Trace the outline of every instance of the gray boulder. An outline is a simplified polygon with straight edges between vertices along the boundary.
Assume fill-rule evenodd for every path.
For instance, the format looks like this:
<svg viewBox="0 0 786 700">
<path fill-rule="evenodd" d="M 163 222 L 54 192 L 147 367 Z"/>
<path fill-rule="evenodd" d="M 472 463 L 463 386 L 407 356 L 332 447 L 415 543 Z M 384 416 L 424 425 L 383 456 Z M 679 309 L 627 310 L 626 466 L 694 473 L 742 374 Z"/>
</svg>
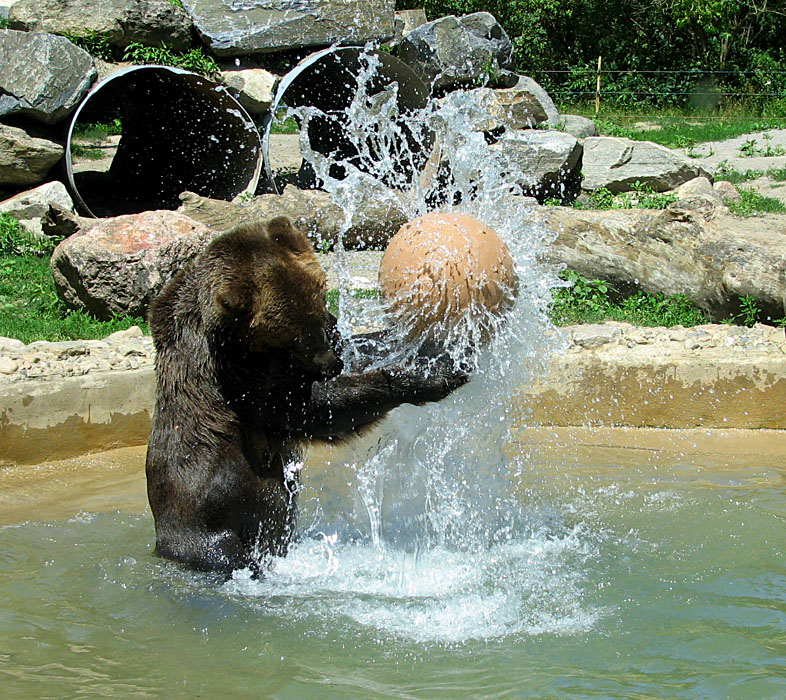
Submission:
<svg viewBox="0 0 786 700">
<path fill-rule="evenodd" d="M 46 32 L 83 36 L 95 33 L 106 37 L 111 45 L 124 48 L 135 41 L 152 46 L 165 46 L 178 51 L 188 49 L 192 43 L 192 22 L 185 10 L 170 0 L 20 0 L 9 10 L 10 27 L 33 32 Z"/>
<path fill-rule="evenodd" d="M 589 137 L 598 136 L 598 131 L 595 122 L 591 119 L 578 115 L 562 114 L 558 126 L 559 130 L 570 134 L 578 139 L 583 139 Z"/>
<path fill-rule="evenodd" d="M 0 33 L 0 116 L 23 115 L 40 122 L 49 124 L 57 122 L 68 116 L 76 107 L 89 90 L 96 77 L 96 73 L 91 56 L 63 37 L 50 34 L 5 30 Z"/>
<path fill-rule="evenodd" d="M 8 185 L 18 187 L 37 185 L 44 181 L 51 168 L 63 157 L 64 151 L 63 146 L 49 139 L 36 136 L 24 129 L 3 124 L 0 124 L 0 185 Z"/>
<path fill-rule="evenodd" d="M 584 176 L 582 188 L 590 191 L 605 188 L 614 193 L 632 190 L 635 183 L 639 183 L 660 192 L 671 190 L 696 177 L 706 177 L 711 179 L 711 175 L 690 159 L 661 145 L 615 137 L 591 137 L 584 140 L 583 170 Z"/>
<path fill-rule="evenodd" d="M 317 190 L 301 190 L 289 184 L 282 194 L 267 194 L 258 196 L 246 202 L 229 202 L 203 197 L 191 192 L 184 192 L 180 197 L 182 204 L 178 211 L 192 219 L 203 222 L 216 232 L 224 232 L 241 223 L 284 215 L 289 217 L 314 243 L 317 250 L 333 246 L 341 235 L 345 247 L 349 249 L 362 249 L 372 247 L 384 247 L 392 236 L 407 219 L 399 193 L 378 185 L 373 195 L 363 197 L 358 210 L 353 218 L 351 227 L 345 231 L 345 213 L 341 206 L 334 202 L 329 193 Z"/>
<path fill-rule="evenodd" d="M 722 195 L 717 192 L 708 178 L 704 177 L 698 177 L 684 183 L 677 188 L 676 193 L 678 200 L 671 205 L 671 209 L 681 209 L 696 213 L 708 221 L 722 214 L 726 215 L 730 213 L 723 201 Z"/>
<path fill-rule="evenodd" d="M 591 279 L 605 279 L 622 288 L 639 289 L 652 294 L 685 295 L 697 306 L 708 311 L 714 321 L 722 321 L 740 312 L 740 297 L 752 296 L 764 314 L 773 319 L 782 318 L 786 312 L 786 279 L 783 274 L 783 262 L 786 258 L 786 217 L 776 216 L 748 219 L 719 215 L 710 220 L 681 208 L 671 208 L 661 211 L 636 209 L 595 211 L 558 207 L 539 207 L 527 210 L 528 221 L 552 231 L 555 237 L 544 256 L 549 262 L 565 265 Z"/>
<path fill-rule="evenodd" d="M 74 205 L 65 187 L 61 182 L 53 181 L 32 189 L 0 202 L 0 212 L 12 215 L 19 221 L 25 229 L 36 235 L 44 235 L 41 222 L 42 217 L 47 215 L 52 204 L 71 212 L 74 212 Z"/>
<path fill-rule="evenodd" d="M 276 87 L 280 77 L 261 68 L 224 69 L 220 75 L 222 82 L 226 85 L 230 92 L 250 114 L 261 115 L 268 112 L 274 99 Z"/>
<path fill-rule="evenodd" d="M 541 203 L 549 199 L 557 199 L 563 202 L 572 201 L 578 193 L 579 185 L 582 148 L 577 139 L 568 134 L 554 131 L 531 130 L 515 133 L 506 133 L 495 143 L 489 146 L 489 150 L 498 158 L 508 162 L 510 170 L 523 172 L 529 175 L 528 181 L 520 183 L 524 188 L 524 194 L 535 197 Z"/>
<path fill-rule="evenodd" d="M 215 54 L 222 56 L 235 56 L 314 46 L 326 46 L 337 43 L 361 45 L 370 40 L 386 40 L 394 35 L 394 0 L 299 0 L 295 2 L 281 3 L 268 0 L 260 2 L 228 2 L 224 0 L 183 0 L 183 5 L 192 17 L 197 30 L 204 41 Z"/>
<path fill-rule="evenodd" d="M 508 71 L 512 64 L 513 49 L 510 40 L 501 26 L 490 13 L 479 12 L 461 17 L 448 16 L 427 23 L 415 29 L 405 36 L 399 46 L 399 57 L 419 73 L 426 83 L 432 85 L 432 92 L 440 93 L 466 86 L 501 85 L 509 86 L 510 75 Z"/>
<path fill-rule="evenodd" d="M 394 26 L 395 32 L 393 43 L 398 44 L 402 38 L 418 27 L 427 23 L 427 17 L 424 9 L 409 9 L 395 12 Z"/>
<path fill-rule="evenodd" d="M 208 227 L 174 211 L 151 211 L 142 213 L 100 220 L 91 227 L 78 232 L 58 245 L 51 258 L 51 267 L 57 291 L 70 308 L 84 310 L 103 320 L 121 314 L 144 317 L 152 300 L 172 276 L 207 244 L 214 234 Z"/>
<path fill-rule="evenodd" d="M 548 126 L 555 127 L 559 125 L 563 120 L 553 101 L 544 88 L 533 79 L 527 76 L 516 76 L 517 80 L 511 89 L 515 91 L 531 95 L 531 99 L 539 104 L 541 108 L 546 115 L 545 121 Z"/>
<path fill-rule="evenodd" d="M 502 127 L 515 130 L 532 128 L 546 121 L 547 116 L 540 102 L 528 91 L 517 88 L 503 89 L 478 88 L 471 90 L 450 92 L 441 100 L 441 104 L 457 110 L 462 110 L 462 103 L 473 106 L 468 118 L 472 120 L 466 127 L 473 131 L 493 131 Z"/>
</svg>

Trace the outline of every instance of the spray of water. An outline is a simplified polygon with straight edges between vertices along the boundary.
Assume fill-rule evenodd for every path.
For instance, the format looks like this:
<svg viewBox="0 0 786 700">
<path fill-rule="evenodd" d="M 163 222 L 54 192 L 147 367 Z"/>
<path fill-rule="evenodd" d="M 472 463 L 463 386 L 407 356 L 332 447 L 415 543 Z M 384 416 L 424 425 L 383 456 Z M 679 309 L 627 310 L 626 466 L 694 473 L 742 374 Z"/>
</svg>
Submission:
<svg viewBox="0 0 786 700">
<path fill-rule="evenodd" d="M 508 245 L 515 262 L 519 290 L 513 307 L 503 315 L 474 316 L 451 335 L 449 346 L 457 362 L 471 357 L 472 381 L 440 403 L 421 407 L 404 406 L 393 412 L 381 430 L 355 450 L 345 468 L 350 477 L 352 498 L 333 508 L 304 492 L 301 540 L 262 584 L 238 576 L 227 585 L 236 594 L 286 597 L 293 607 L 308 607 L 315 597 L 322 600 L 314 609 L 324 610 L 324 594 L 332 595 L 328 614 L 345 616 L 359 624 L 414 639 L 456 641 L 513 634 L 581 630 L 592 624 L 595 612 L 581 607 L 582 562 L 593 555 L 581 528 L 560 523 L 549 508 L 512 496 L 516 479 L 528 467 L 510 434 L 517 417 L 512 396 L 543 370 L 545 357 L 563 342 L 545 315 L 557 272 L 544 266 L 538 256 L 550 240 L 548 232 L 529 224 L 522 188 L 530 184 L 528 173 L 517 172 L 499 152 L 490 151 L 484 133 L 467 129 L 484 114 L 470 93 L 404 116 L 398 112 L 395 84 L 374 96 L 367 93 L 378 64 L 372 54 L 363 59 L 354 98 L 348 108 L 330 115 L 311 108 L 298 108 L 302 150 L 320 182 L 344 212 L 345 231 L 352 227 L 365 197 L 388 202 L 412 218 L 436 209 L 469 214 L 491 226 Z M 339 241 L 337 251 L 342 313 L 339 325 L 345 338 L 359 320 L 369 326 L 384 324 L 385 309 L 373 304 L 359 307 L 351 295 L 345 251 Z M 331 122 L 352 140 L 354 154 L 321 153 L 310 148 L 309 125 Z M 386 359 L 406 362 L 417 353 L 418 343 L 402 339 Z M 344 360 L 351 366 L 357 360 L 350 343 Z"/>
</svg>

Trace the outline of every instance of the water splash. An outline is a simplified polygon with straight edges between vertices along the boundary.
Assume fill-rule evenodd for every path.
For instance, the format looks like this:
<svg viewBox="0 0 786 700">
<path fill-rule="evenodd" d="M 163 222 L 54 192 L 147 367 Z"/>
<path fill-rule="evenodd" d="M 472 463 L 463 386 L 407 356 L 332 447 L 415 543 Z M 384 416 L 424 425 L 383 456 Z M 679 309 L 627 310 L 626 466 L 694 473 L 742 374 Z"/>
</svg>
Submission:
<svg viewBox="0 0 786 700">
<path fill-rule="evenodd" d="M 368 197 L 387 203 L 412 218 L 434 210 L 469 214 L 491 226 L 507 244 L 515 262 L 519 291 L 512 309 L 504 315 L 470 320 L 450 342 L 454 357 L 465 362 L 469 352 L 483 342 L 483 350 L 472 354 L 472 382 L 441 402 L 422 407 L 403 406 L 392 413 L 371 442 L 360 443 L 345 466 L 353 496 L 336 507 L 309 497 L 308 480 L 304 494 L 301 540 L 260 585 L 239 576 L 227 586 L 234 595 L 286 596 L 292 602 L 318 599 L 313 614 L 343 615 L 359 624 L 418 640 L 450 641 L 506 635 L 581 631 L 592 625 L 598 611 L 583 608 L 581 590 L 585 560 L 593 556 L 595 535 L 560 521 L 553 509 L 513 494 L 516 480 L 528 467 L 511 432 L 520 416 L 515 406 L 514 393 L 543 371 L 546 356 L 565 342 L 545 314 L 558 277 L 539 259 L 552 234 L 527 222 L 528 205 L 523 193 L 532 180 L 527 173 L 517 172 L 503 154 L 489 149 L 485 133 L 467 128 L 483 116 L 483 104 L 470 93 L 403 115 L 396 104 L 397 85 L 369 95 L 379 60 L 372 55 L 363 57 L 352 104 L 330 115 L 310 107 L 293 110 L 301 124 L 301 148 L 316 177 L 344 213 L 344 231 L 351 229 Z M 385 311 L 380 304 L 359 306 L 350 293 L 350 276 L 342 241 L 337 244 L 342 336 L 350 336 L 354 325 L 385 325 Z M 326 123 L 340 129 L 353 146 L 341 152 L 312 148 L 311 127 L 324 131 Z M 418 352 L 417 344 L 402 339 L 384 360 L 409 361 Z M 350 343 L 344 359 L 350 368 L 358 358 Z M 329 613 L 322 612 L 327 595 Z"/>
</svg>

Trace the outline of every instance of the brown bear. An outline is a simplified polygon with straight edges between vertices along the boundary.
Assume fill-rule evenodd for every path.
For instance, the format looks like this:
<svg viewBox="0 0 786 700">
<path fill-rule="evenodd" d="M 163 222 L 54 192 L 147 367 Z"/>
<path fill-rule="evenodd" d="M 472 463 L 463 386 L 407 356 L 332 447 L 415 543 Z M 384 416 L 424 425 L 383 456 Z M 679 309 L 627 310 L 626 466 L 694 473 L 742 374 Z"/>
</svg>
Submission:
<svg viewBox="0 0 786 700">
<path fill-rule="evenodd" d="M 218 237 L 170 281 L 151 306 L 150 326 L 156 350 L 157 404 L 148 447 L 146 469 L 149 501 L 155 521 L 157 554 L 201 570 L 227 573 L 247 566 L 257 573 L 265 557 L 285 555 L 292 536 L 298 486 L 295 465 L 300 449 L 312 440 L 343 439 L 377 421 L 397 405 L 440 400 L 468 379 L 448 362 L 438 362 L 436 372 L 397 366 L 343 373 L 335 319 L 326 311 L 326 279 L 307 238 L 282 217 L 263 223 L 246 224 Z M 359 342 L 371 354 L 378 342 Z"/>
</svg>

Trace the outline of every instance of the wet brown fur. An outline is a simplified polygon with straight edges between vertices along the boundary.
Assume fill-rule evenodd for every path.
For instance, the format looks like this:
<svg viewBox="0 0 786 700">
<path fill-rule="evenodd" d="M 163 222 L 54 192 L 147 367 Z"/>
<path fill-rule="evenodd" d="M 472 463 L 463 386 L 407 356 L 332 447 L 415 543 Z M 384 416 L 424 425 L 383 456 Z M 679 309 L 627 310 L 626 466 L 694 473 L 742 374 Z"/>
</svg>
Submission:
<svg viewBox="0 0 786 700">
<path fill-rule="evenodd" d="M 286 470 L 297 459 L 300 447 L 311 440 L 344 439 L 380 419 L 388 411 L 404 402 L 420 403 L 440 399 L 465 381 L 464 375 L 445 372 L 427 376 L 397 367 L 357 373 L 341 373 L 340 341 L 325 303 L 325 276 L 307 239 L 284 218 L 242 226 L 219 237 L 170 281 L 151 307 L 150 324 L 156 349 L 157 405 L 148 448 L 146 468 L 149 500 L 155 520 L 157 553 L 199 569 L 226 572 L 246 566 L 256 570 L 264 557 L 285 555 L 291 539 L 295 516 L 297 477 Z"/>
</svg>

